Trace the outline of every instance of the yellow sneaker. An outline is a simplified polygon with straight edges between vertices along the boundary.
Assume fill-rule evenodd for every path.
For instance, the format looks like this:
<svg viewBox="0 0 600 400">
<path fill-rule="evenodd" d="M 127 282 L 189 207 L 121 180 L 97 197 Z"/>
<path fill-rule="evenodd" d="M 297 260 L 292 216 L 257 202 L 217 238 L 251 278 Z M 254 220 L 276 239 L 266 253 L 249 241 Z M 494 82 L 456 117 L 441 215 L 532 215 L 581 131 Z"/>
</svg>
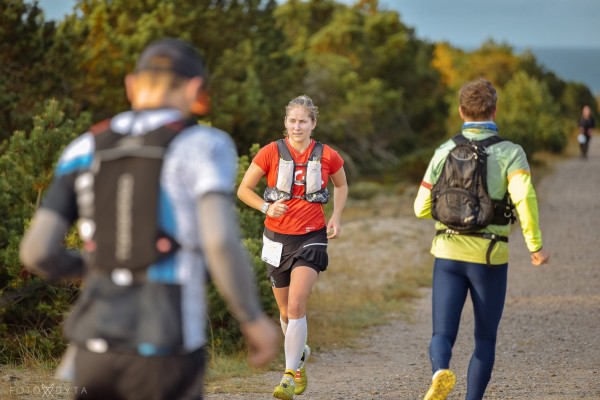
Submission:
<svg viewBox="0 0 600 400">
<path fill-rule="evenodd" d="M 299 367 L 294 378 L 296 387 L 295 388 L 295 394 L 299 395 L 303 394 L 306 389 L 308 381 L 306 370 L 306 364 L 309 357 L 311 353 L 310 347 L 306 344 L 304 350 Z"/>
<path fill-rule="evenodd" d="M 282 400 L 292 400 L 294 395 L 295 387 L 294 378 L 293 373 L 286 372 L 283 377 L 279 385 L 274 389 L 273 396 L 274 398 Z"/>
<path fill-rule="evenodd" d="M 454 373 L 448 369 L 440 369 L 433 375 L 431 387 L 430 387 L 423 400 L 445 400 L 449 394 L 452 390 L 456 382 L 456 378 Z"/>
</svg>

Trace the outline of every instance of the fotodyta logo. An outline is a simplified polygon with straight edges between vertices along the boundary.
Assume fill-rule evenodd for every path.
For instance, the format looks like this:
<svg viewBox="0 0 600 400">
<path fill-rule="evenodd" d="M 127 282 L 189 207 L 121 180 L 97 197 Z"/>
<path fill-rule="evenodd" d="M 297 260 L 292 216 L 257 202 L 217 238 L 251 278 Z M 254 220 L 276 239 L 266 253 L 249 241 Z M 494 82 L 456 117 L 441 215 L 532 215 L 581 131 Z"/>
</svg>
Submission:
<svg viewBox="0 0 600 400">
<path fill-rule="evenodd" d="M 66 386 L 54 383 L 48 384 L 42 383 L 38 385 L 16 385 L 12 386 L 8 389 L 8 393 L 13 396 L 33 396 L 39 399 L 54 399 L 68 397 L 73 397 L 75 393 L 82 394 L 87 394 L 87 390 L 83 386 L 82 388 Z M 1 395 L 4 391 L 3 389 L 0 393 Z"/>
</svg>

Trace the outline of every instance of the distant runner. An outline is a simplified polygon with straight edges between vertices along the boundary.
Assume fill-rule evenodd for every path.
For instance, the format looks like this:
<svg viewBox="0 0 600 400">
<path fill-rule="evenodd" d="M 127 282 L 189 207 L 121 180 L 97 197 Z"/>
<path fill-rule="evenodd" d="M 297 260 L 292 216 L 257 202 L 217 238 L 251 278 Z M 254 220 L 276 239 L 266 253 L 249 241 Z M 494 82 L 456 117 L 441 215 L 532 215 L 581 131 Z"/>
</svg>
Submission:
<svg viewBox="0 0 600 400">
<path fill-rule="evenodd" d="M 583 159 L 587 159 L 589 144 L 591 139 L 592 131 L 595 127 L 595 121 L 592 115 L 590 106 L 583 106 L 581 117 L 579 121 L 579 130 L 578 141 L 580 145 L 581 156 Z"/>
</svg>

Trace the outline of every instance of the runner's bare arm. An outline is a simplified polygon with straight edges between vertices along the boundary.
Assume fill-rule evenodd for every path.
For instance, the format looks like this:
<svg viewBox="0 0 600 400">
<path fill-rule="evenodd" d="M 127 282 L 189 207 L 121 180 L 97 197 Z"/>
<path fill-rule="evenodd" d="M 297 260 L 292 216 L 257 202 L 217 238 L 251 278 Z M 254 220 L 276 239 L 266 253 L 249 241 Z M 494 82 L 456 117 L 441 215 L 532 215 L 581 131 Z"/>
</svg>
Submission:
<svg viewBox="0 0 600 400">
<path fill-rule="evenodd" d="M 348 192 L 348 186 L 344 168 L 342 167 L 334 174 L 330 176 L 331 179 L 334 185 L 333 208 L 333 213 L 327 225 L 327 229 L 328 239 L 334 239 L 339 237 L 341 233 L 341 215 L 346 203 Z"/>
<path fill-rule="evenodd" d="M 239 186 L 237 193 L 238 198 L 247 205 L 259 211 L 265 202 L 254 190 L 260 180 L 266 173 L 255 163 L 251 163 L 246 172 Z"/>
<path fill-rule="evenodd" d="M 262 205 L 265 203 L 264 199 L 254 192 L 254 190 L 260 180 L 266 173 L 255 163 L 251 163 L 240 184 L 237 192 L 238 198 L 247 205 L 255 209 L 260 210 Z M 270 205 L 266 214 L 274 218 L 278 218 L 287 212 L 289 206 L 284 203 L 284 198 L 275 202 Z"/>
</svg>

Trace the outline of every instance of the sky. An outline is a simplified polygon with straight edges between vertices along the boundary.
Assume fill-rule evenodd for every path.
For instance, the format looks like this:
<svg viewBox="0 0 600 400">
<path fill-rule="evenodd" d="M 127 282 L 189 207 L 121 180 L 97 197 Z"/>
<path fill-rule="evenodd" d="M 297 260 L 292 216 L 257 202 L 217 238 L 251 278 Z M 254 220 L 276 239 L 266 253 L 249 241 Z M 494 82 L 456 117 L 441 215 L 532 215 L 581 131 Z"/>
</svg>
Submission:
<svg viewBox="0 0 600 400">
<path fill-rule="evenodd" d="M 458 47 L 473 48 L 479 47 L 483 42 L 491 38 L 500 43 L 507 43 L 516 48 L 549 47 L 591 47 L 600 49 L 600 0 L 407 0 L 380 0 L 380 7 L 399 11 L 402 22 L 415 28 L 418 38 L 434 41 L 447 41 Z"/>
<path fill-rule="evenodd" d="M 447 41 L 455 46 L 468 49 L 477 47 L 490 38 L 500 43 L 506 43 L 518 49 L 537 47 L 590 47 L 600 49 L 600 0 L 379 0 L 380 8 L 399 11 L 402 22 L 414 28 L 418 37 L 430 41 Z M 38 0 L 49 19 L 58 19 L 72 11 L 74 0 Z M 355 0 L 337 0 L 347 4 L 354 4 Z"/>
</svg>

